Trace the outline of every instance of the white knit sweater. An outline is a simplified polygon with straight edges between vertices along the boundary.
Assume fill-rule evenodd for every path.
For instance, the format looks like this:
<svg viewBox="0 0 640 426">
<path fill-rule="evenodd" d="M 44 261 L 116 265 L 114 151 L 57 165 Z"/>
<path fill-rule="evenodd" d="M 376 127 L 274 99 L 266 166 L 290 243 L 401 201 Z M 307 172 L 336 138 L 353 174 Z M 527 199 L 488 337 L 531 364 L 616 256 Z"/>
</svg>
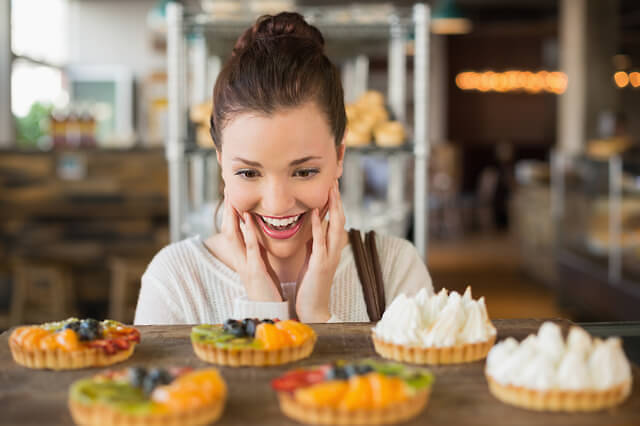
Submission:
<svg viewBox="0 0 640 426">
<path fill-rule="evenodd" d="M 249 301 L 239 275 L 225 265 L 208 251 L 201 237 L 196 236 L 171 244 L 160 251 L 151 262 L 143 276 L 135 317 L 135 324 L 181 324 L 222 323 L 228 318 L 245 318 L 249 317 L 286 319 L 295 317 L 295 283 L 282 283 L 287 300 L 280 302 L 255 302 Z M 377 234 L 376 240 L 385 288 L 385 296 L 387 307 L 400 292 L 411 296 L 424 287 L 433 294 L 431 279 L 425 266 L 411 242 L 394 237 Z M 347 245 L 342 251 L 339 264 L 335 274 L 330 297 L 330 322 L 365 322 L 369 321 L 361 285 L 358 276 L 351 247 Z"/>
</svg>

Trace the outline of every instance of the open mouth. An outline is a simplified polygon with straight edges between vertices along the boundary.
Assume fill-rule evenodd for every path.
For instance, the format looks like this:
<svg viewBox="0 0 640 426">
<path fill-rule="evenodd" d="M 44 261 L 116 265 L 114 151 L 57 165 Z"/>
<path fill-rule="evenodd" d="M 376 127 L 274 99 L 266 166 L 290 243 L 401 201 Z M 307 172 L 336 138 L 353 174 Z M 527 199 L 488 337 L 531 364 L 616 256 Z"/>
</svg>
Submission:
<svg viewBox="0 0 640 426">
<path fill-rule="evenodd" d="M 302 214 L 279 218 L 272 217 L 255 214 L 260 220 L 258 220 L 264 232 L 271 237 L 279 239 L 284 239 L 292 237 L 300 228 L 302 223 L 302 219 L 306 213 L 300 213 Z"/>
</svg>

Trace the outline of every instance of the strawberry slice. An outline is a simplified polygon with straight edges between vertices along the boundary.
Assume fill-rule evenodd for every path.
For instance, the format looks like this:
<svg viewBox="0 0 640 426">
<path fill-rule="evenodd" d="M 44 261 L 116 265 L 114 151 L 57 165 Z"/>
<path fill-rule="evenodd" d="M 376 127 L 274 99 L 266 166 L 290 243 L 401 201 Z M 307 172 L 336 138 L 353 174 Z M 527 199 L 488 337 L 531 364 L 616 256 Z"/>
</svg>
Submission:
<svg viewBox="0 0 640 426">
<path fill-rule="evenodd" d="M 116 339 L 112 340 L 114 344 L 117 348 L 121 350 L 125 350 L 129 348 L 131 346 L 130 345 L 129 341 L 125 338 L 119 338 L 121 339 Z"/>
<path fill-rule="evenodd" d="M 271 385 L 274 390 L 285 392 L 292 392 L 298 388 L 307 387 L 324 381 L 327 369 L 325 366 L 311 370 L 298 369 L 287 372 L 282 376 L 272 380 Z"/>
</svg>

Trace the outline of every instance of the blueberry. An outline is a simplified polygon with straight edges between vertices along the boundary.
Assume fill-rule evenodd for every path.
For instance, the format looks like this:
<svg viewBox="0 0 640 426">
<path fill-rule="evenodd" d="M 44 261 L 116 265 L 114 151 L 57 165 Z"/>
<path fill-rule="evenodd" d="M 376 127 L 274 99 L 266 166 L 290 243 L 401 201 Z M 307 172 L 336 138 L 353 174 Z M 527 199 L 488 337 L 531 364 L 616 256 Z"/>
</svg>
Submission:
<svg viewBox="0 0 640 426">
<path fill-rule="evenodd" d="M 174 379 L 166 370 L 158 368 L 152 368 L 147 374 L 143 381 L 142 387 L 145 394 L 150 395 L 157 386 L 168 384 Z"/>
<path fill-rule="evenodd" d="M 66 323 L 62 329 L 62 330 L 69 329 L 70 329 L 77 333 L 79 331 L 81 324 L 81 322 L 77 320 Z"/>
<path fill-rule="evenodd" d="M 234 320 L 230 319 L 225 322 L 223 328 L 224 332 L 232 335 L 235 337 L 245 337 L 246 335 L 245 330 L 241 322 Z"/>
<path fill-rule="evenodd" d="M 256 328 L 259 323 L 260 322 L 256 319 L 247 319 L 243 320 L 243 325 L 247 336 L 252 337 L 256 336 L 255 335 Z"/>
<path fill-rule="evenodd" d="M 346 376 L 350 378 L 351 377 L 355 375 L 358 375 L 357 366 L 353 364 L 348 364 L 344 366 L 344 369 Z"/>
<path fill-rule="evenodd" d="M 370 365 L 364 364 L 358 364 L 360 365 L 356 365 L 356 371 L 358 375 L 362 375 L 367 374 L 375 370 Z"/>
<path fill-rule="evenodd" d="M 328 380 L 344 380 L 348 378 L 348 376 L 344 368 L 337 366 L 333 366 L 332 368 L 327 371 L 325 378 Z"/>
<path fill-rule="evenodd" d="M 97 320 L 93 319 L 87 319 L 80 321 L 78 329 L 74 330 L 78 333 L 80 340 L 93 340 L 98 339 L 102 337 L 102 332 L 100 324 Z"/>
<path fill-rule="evenodd" d="M 242 323 L 239 321 L 235 321 L 234 319 L 234 322 L 225 322 L 224 327 L 224 332 L 230 334 L 235 337 L 245 337 L 246 335 L 245 330 L 244 332 L 244 327 L 242 327 Z"/>
<path fill-rule="evenodd" d="M 128 378 L 129 382 L 132 386 L 142 388 L 143 386 L 144 380 L 147 375 L 147 370 L 143 367 L 132 367 L 128 369 Z"/>
<path fill-rule="evenodd" d="M 238 321 L 234 319 L 226 319 L 223 325 L 224 330 L 225 330 L 233 324 L 237 323 Z"/>
<path fill-rule="evenodd" d="M 265 323 L 274 324 L 274 321 L 271 319 L 264 319 L 260 321 L 262 322 L 260 323 Z"/>
<path fill-rule="evenodd" d="M 100 326 L 100 322 L 94 319 L 90 318 L 89 318 L 81 321 L 81 326 L 93 329 L 98 329 Z"/>
</svg>

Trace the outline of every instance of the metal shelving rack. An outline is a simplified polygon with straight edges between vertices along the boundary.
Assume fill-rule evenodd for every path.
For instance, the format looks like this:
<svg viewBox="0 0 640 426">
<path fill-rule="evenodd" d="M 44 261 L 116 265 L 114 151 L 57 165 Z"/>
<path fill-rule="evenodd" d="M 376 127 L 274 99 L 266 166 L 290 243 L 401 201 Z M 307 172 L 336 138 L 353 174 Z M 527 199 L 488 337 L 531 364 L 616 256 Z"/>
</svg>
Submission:
<svg viewBox="0 0 640 426">
<path fill-rule="evenodd" d="M 362 202 L 362 157 L 381 154 L 389 158 L 389 186 L 387 192 L 387 202 L 391 207 L 402 204 L 405 183 L 402 177 L 406 172 L 406 156 L 414 156 L 414 189 L 413 200 L 414 242 L 421 256 L 426 260 L 427 244 L 427 222 L 428 200 L 427 196 L 428 122 L 428 31 L 430 19 L 429 6 L 420 3 L 407 10 L 394 10 L 385 23 L 369 21 L 365 19 L 352 20 L 329 19 L 321 13 L 321 8 L 310 8 L 298 11 L 310 22 L 321 30 L 326 40 L 339 40 L 337 51 L 327 53 L 331 58 L 333 54 L 343 55 L 342 76 L 346 99 L 352 98 L 366 89 L 369 62 L 367 51 L 373 47 L 379 49 L 377 42 L 388 41 L 388 87 L 387 98 L 392 114 L 406 124 L 406 42 L 414 35 L 413 99 L 414 107 L 413 143 L 398 149 L 367 147 L 360 149 L 349 149 L 345 159 L 345 175 L 342 182 L 343 192 L 346 188 L 345 204 Z M 169 113 L 166 152 L 169 168 L 170 235 L 173 242 L 185 237 L 183 226 L 188 213 L 190 184 L 198 186 L 195 193 L 202 192 L 202 186 L 215 184 L 207 181 L 206 164 L 215 167 L 215 155 L 202 149 L 193 149 L 194 143 L 189 143 L 187 132 L 189 74 L 196 87 L 204 88 L 204 93 L 209 95 L 210 87 L 206 88 L 207 72 L 202 70 L 188 70 L 187 37 L 199 36 L 199 52 L 196 56 L 200 65 L 206 65 L 208 52 L 236 39 L 241 31 L 253 24 L 255 17 L 231 19 L 204 14 L 189 14 L 177 1 L 167 4 L 167 52 Z M 219 57 L 213 63 L 219 68 L 222 61 Z M 357 222 L 350 225 L 367 228 Z M 203 200 L 196 196 L 198 204 Z M 209 79 L 213 73 L 209 70 Z M 208 177 L 214 179 L 213 173 Z"/>
</svg>

